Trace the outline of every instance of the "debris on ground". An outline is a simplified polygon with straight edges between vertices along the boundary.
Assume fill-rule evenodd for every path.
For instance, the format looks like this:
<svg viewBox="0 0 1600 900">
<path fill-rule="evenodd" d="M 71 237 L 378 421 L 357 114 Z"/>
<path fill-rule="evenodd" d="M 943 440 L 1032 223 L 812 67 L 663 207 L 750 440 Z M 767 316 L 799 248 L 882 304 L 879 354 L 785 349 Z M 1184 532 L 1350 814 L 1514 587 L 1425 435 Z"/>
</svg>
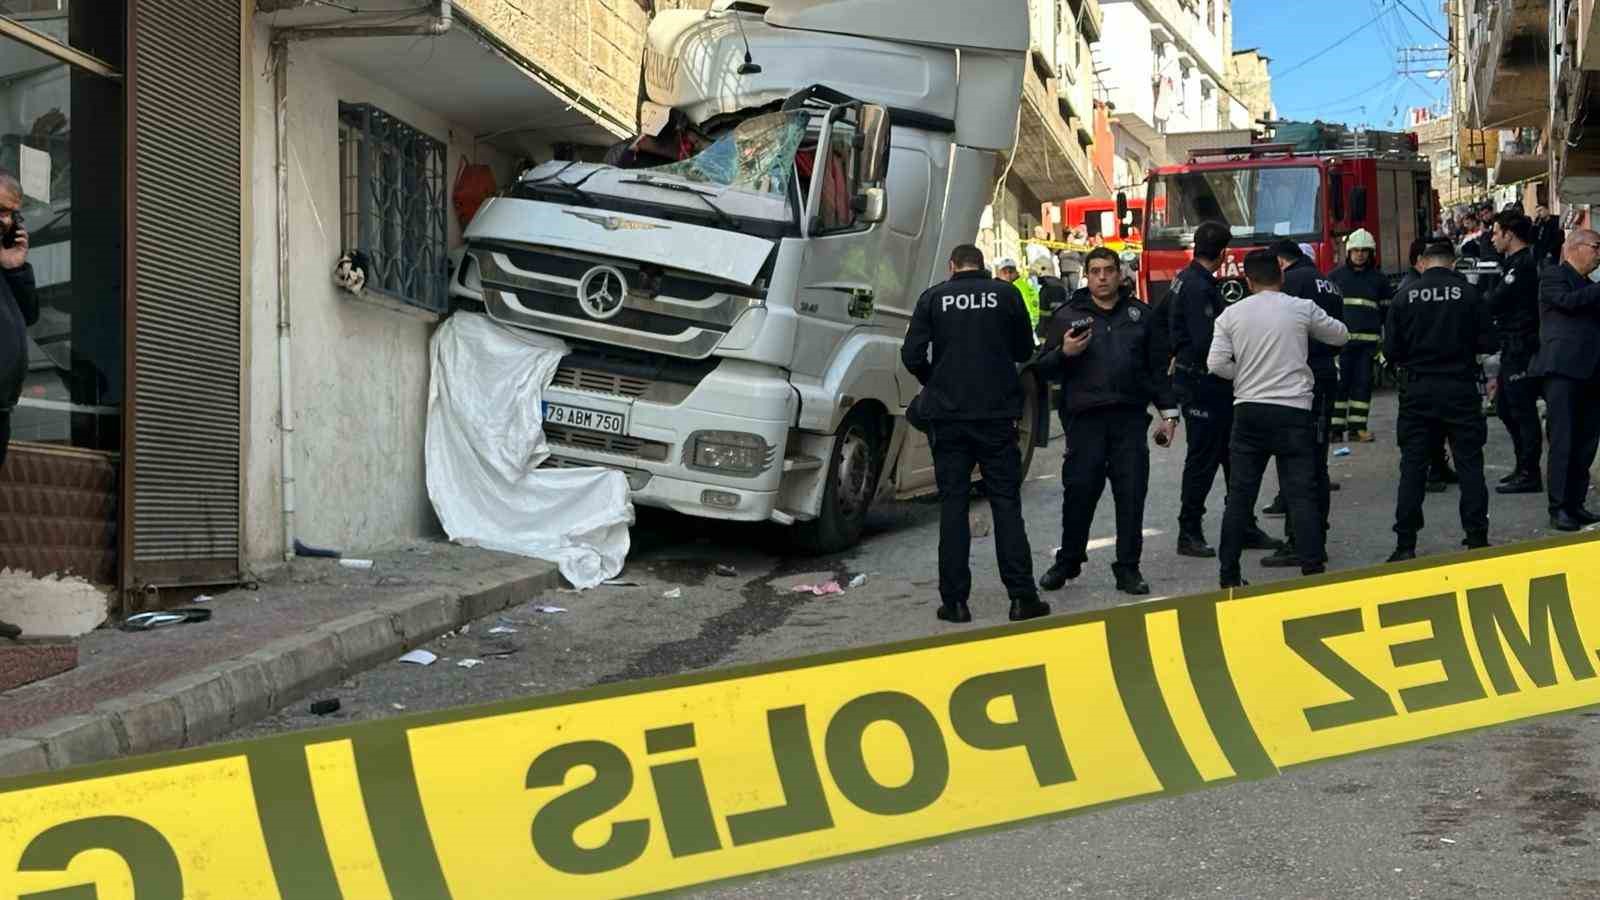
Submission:
<svg viewBox="0 0 1600 900">
<path fill-rule="evenodd" d="M 540 613 L 554 614 L 557 613 L 563 613 L 568 611 L 566 608 L 553 606 L 539 606 L 534 609 Z"/>
<path fill-rule="evenodd" d="M 868 577 L 865 573 L 854 576 L 849 582 L 847 586 L 851 589 L 861 588 L 867 581 Z"/>
<path fill-rule="evenodd" d="M 674 588 L 663 593 L 663 598 L 668 599 L 680 599 L 682 596 L 682 588 Z"/>
<path fill-rule="evenodd" d="M 212 618 L 210 609 L 199 608 L 165 612 L 148 612 L 136 614 L 127 618 L 122 625 L 123 630 L 140 631 L 193 622 L 203 622 Z"/>
<path fill-rule="evenodd" d="M 338 563 L 344 567 L 354 569 L 360 569 L 364 570 L 373 568 L 374 562 L 370 559 L 341 558 Z"/>
<path fill-rule="evenodd" d="M 341 706 L 341 701 L 337 698 L 328 698 L 330 699 L 319 700 L 312 703 L 309 708 L 309 712 L 314 715 L 323 716 L 329 715 L 338 711 Z"/>
<path fill-rule="evenodd" d="M 603 586 L 616 587 L 635 587 L 642 586 L 637 582 L 618 579 L 613 579 L 602 582 Z"/>
<path fill-rule="evenodd" d="M 197 604 L 209 602 L 214 599 L 211 595 L 202 594 L 195 597 L 191 602 Z"/>
<path fill-rule="evenodd" d="M 398 662 L 414 664 L 425 666 L 433 664 L 438 658 L 436 654 L 424 649 L 417 649 L 409 652 L 398 658 Z"/>
<path fill-rule="evenodd" d="M 488 634 L 493 635 L 500 635 L 513 634 L 517 633 L 517 629 L 502 625 L 498 625 L 489 629 Z"/>
<path fill-rule="evenodd" d="M 403 711 L 407 709 L 406 705 L 399 703 L 391 703 L 392 708 L 398 711 Z"/>
<path fill-rule="evenodd" d="M 797 585 L 792 589 L 794 593 L 810 593 L 817 596 L 840 594 L 844 593 L 844 589 L 834 580 L 819 584 L 811 584 Z"/>
<path fill-rule="evenodd" d="M 466 669 L 471 669 L 483 664 L 482 660 L 473 658 L 466 658 L 457 662 L 458 667 Z"/>
<path fill-rule="evenodd" d="M 726 564 L 718 564 L 715 568 L 715 572 L 718 576 L 725 577 L 737 577 L 738 571 L 736 567 Z"/>
<path fill-rule="evenodd" d="M 1349 447 L 1340 447 L 1333 451 L 1333 455 L 1336 457 L 1341 457 L 1350 456 L 1352 451 Z"/>
</svg>

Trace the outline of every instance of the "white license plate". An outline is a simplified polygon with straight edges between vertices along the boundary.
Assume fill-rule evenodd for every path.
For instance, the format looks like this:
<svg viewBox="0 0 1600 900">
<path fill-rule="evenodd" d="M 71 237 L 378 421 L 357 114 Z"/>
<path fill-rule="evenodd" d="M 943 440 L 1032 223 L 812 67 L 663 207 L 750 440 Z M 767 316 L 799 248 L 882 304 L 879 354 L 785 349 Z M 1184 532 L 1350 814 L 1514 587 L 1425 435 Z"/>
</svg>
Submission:
<svg viewBox="0 0 1600 900">
<path fill-rule="evenodd" d="M 625 433 L 625 421 L 623 415 L 576 407 L 550 403 L 544 403 L 544 419 L 549 424 L 619 435 Z"/>
</svg>

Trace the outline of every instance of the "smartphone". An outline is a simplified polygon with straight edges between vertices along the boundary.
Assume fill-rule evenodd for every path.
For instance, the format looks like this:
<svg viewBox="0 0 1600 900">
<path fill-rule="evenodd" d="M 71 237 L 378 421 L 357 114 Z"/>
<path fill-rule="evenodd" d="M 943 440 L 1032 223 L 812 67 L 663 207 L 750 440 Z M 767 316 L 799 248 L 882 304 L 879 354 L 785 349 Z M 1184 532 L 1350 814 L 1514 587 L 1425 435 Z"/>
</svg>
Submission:
<svg viewBox="0 0 1600 900">
<path fill-rule="evenodd" d="M 1090 326 L 1086 324 L 1075 326 L 1068 332 L 1068 336 L 1073 339 L 1077 339 L 1081 337 L 1090 330 Z"/>
<path fill-rule="evenodd" d="M 13 213 L 10 227 L 2 234 L 0 234 L 0 248 L 10 249 L 15 246 L 18 233 L 22 226 L 23 222 L 23 217 L 21 212 Z"/>
</svg>

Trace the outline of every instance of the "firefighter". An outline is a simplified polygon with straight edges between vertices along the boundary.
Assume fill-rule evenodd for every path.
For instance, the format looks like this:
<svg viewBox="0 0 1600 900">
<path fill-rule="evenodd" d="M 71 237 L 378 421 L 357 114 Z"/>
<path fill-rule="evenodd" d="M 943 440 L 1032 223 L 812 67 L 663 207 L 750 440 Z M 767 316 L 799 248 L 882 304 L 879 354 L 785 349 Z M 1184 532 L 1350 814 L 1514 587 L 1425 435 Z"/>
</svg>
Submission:
<svg viewBox="0 0 1600 900">
<path fill-rule="evenodd" d="M 1371 233 L 1359 228 L 1349 236 L 1346 243 L 1346 262 L 1328 275 L 1343 295 L 1343 319 L 1350 333 L 1350 341 L 1340 354 L 1338 391 L 1334 406 L 1331 442 L 1343 442 L 1347 431 L 1352 441 L 1368 444 L 1374 440 L 1369 427 L 1373 364 L 1381 337 L 1383 316 L 1392 292 L 1377 258 L 1376 243 Z"/>
<path fill-rule="evenodd" d="M 1022 277 L 1016 262 L 1010 258 L 1003 258 L 996 269 L 999 279 L 1014 286 L 1022 295 L 1029 318 L 1031 329 L 1037 331 L 1040 315 L 1040 298 L 1038 289 L 1028 278 Z"/>
<path fill-rule="evenodd" d="M 1203 222 L 1195 231 L 1192 262 L 1175 276 L 1164 303 L 1170 329 L 1175 389 L 1188 435 L 1182 482 L 1177 554 L 1196 558 L 1214 558 L 1218 552 L 1206 543 L 1203 530 L 1205 502 L 1212 489 L 1219 466 L 1228 480 L 1231 464 L 1229 451 L 1234 409 L 1232 384 L 1208 372 L 1207 357 L 1212 341 L 1215 321 L 1225 306 L 1215 278 L 1232 235 L 1228 226 L 1216 221 Z M 1283 545 L 1261 530 L 1253 515 L 1244 534 L 1244 549 L 1278 550 Z"/>
<path fill-rule="evenodd" d="M 1432 444 L 1441 433 L 1451 446 L 1461 484 L 1459 511 L 1467 548 L 1488 547 L 1488 493 L 1483 474 L 1483 452 L 1487 431 L 1477 380 L 1479 370 L 1476 355 L 1494 350 L 1494 331 L 1487 307 L 1473 286 L 1454 269 L 1455 251 L 1447 241 L 1431 243 L 1422 255 L 1423 272 L 1390 305 L 1384 340 L 1386 356 L 1403 371 L 1397 434 L 1401 457 L 1395 524 L 1396 546 L 1389 562 L 1415 559 L 1417 535 L 1424 523 L 1423 502 Z"/>
<path fill-rule="evenodd" d="M 1120 284 L 1120 261 L 1116 252 L 1104 247 L 1091 250 L 1085 259 L 1088 287 L 1077 292 L 1046 324 L 1039 373 L 1062 383 L 1059 411 L 1064 434 L 1062 543 L 1055 562 L 1040 579 L 1040 588 L 1053 592 L 1081 574 L 1094 515 L 1106 483 L 1110 482 L 1116 514 L 1116 560 L 1112 567 L 1118 590 L 1133 595 L 1149 594 L 1150 588 L 1141 573 L 1142 535 L 1150 465 L 1146 431 L 1152 419 L 1147 410 L 1153 405 L 1163 417 L 1156 435 L 1159 446 L 1170 446 L 1179 418 L 1168 375 L 1167 337 L 1148 308 Z"/>
<path fill-rule="evenodd" d="M 1500 213 L 1492 227 L 1492 241 L 1504 260 L 1504 276 L 1488 298 L 1498 337 L 1500 364 L 1496 394 L 1496 412 L 1512 439 L 1516 460 L 1514 471 L 1501 481 L 1496 491 L 1501 494 L 1541 493 L 1543 489 L 1541 476 L 1542 428 L 1537 402 L 1539 394 L 1538 379 L 1527 372 L 1539 345 L 1539 275 L 1537 250 L 1531 245 L 1535 235 L 1532 221 L 1518 212 Z"/>
<path fill-rule="evenodd" d="M 1036 333 L 1041 333 L 1054 312 L 1068 302 L 1070 295 L 1069 291 L 1063 280 L 1054 274 L 1050 261 L 1043 257 L 1034 262 L 1032 268 L 1034 276 L 1038 282 L 1038 308 L 1034 323 Z"/>
<path fill-rule="evenodd" d="M 926 421 L 941 500 L 939 555 L 940 620 L 956 623 L 972 621 L 967 601 L 971 592 L 969 498 L 973 465 L 980 467 L 993 515 L 996 554 L 1001 577 L 1011 600 L 1010 618 L 1015 621 L 1047 615 L 1051 609 L 1038 598 L 1020 498 L 1023 475 L 1016 423 L 1023 411 L 1023 391 L 1016 366 L 1034 356 L 1035 341 L 1018 291 L 984 271 L 982 251 L 971 245 L 960 245 L 951 253 L 949 281 L 928 289 L 917 301 L 902 350 L 902 362 L 924 387 L 915 402 L 920 418 Z"/>
</svg>

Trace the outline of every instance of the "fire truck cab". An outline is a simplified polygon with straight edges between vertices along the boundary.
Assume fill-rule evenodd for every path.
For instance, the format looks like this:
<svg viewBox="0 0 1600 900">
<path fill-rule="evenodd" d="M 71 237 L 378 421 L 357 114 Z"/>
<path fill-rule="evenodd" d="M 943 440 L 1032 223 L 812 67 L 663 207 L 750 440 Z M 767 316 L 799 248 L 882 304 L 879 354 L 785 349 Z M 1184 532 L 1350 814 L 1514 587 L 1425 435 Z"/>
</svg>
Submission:
<svg viewBox="0 0 1600 900">
<path fill-rule="evenodd" d="M 1418 153 L 1414 134 L 1362 131 L 1349 148 L 1299 153 L 1289 144 L 1266 144 L 1192 151 L 1188 163 L 1152 169 L 1147 182 L 1147 222 L 1139 280 L 1140 296 L 1151 304 L 1163 297 L 1172 279 L 1191 259 L 1195 229 L 1204 221 L 1217 220 L 1229 226 L 1234 236 L 1217 276 L 1225 301 L 1232 303 L 1246 295 L 1242 264 L 1247 253 L 1286 238 L 1312 246 L 1318 268 L 1325 272 L 1344 262 L 1344 238 L 1360 227 L 1372 232 L 1378 244 L 1378 263 L 1395 283 L 1408 267 L 1407 251 L 1415 237 L 1429 233 L 1438 213 L 1428 164 Z"/>
</svg>

